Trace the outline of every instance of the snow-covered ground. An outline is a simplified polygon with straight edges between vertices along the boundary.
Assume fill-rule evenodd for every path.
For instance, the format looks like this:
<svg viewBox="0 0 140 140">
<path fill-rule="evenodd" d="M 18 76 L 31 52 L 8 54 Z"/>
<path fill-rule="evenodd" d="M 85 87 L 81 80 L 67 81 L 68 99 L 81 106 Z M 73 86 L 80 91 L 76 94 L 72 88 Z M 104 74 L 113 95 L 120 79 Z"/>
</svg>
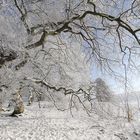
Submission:
<svg viewBox="0 0 140 140">
<path fill-rule="evenodd" d="M 93 113 L 91 117 L 85 114 L 85 113 L 82 109 L 78 111 L 77 111 L 73 109 L 73 118 L 70 114 L 70 111 L 58 111 L 52 104 L 44 102 L 41 102 L 41 108 L 39 108 L 37 103 L 33 103 L 33 105 L 31 106 L 25 106 L 25 112 L 17 117 L 0 117 L 0 140 L 140 140 L 140 121 L 138 120 L 133 120 L 129 123 L 123 118 L 116 117 L 116 118 L 109 117 L 107 118 L 100 117 L 97 115 Z"/>
</svg>

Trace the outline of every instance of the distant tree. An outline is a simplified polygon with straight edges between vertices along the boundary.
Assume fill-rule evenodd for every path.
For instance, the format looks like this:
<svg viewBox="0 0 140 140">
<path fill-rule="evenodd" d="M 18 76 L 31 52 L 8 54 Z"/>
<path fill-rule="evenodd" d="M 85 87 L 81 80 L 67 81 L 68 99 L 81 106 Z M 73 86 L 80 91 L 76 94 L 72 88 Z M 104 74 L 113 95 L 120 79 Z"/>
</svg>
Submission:
<svg viewBox="0 0 140 140">
<path fill-rule="evenodd" d="M 0 98 L 0 111 L 2 111 L 2 100 Z"/>
<path fill-rule="evenodd" d="M 97 78 L 95 81 L 95 91 L 96 97 L 99 102 L 109 102 L 111 98 L 111 91 L 105 82 L 105 80 L 104 82 L 101 78 Z"/>
</svg>

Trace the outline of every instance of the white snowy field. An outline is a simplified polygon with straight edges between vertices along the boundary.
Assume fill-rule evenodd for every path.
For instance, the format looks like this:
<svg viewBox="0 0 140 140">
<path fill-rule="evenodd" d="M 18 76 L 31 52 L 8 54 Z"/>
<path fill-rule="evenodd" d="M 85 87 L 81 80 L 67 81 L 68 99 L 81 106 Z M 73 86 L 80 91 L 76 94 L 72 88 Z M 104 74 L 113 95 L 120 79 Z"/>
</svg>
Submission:
<svg viewBox="0 0 140 140">
<path fill-rule="evenodd" d="M 133 120 L 129 124 L 125 118 L 115 117 L 114 118 L 110 117 L 102 118 L 104 117 L 99 117 L 95 114 L 93 112 L 91 117 L 89 117 L 82 109 L 78 111 L 74 110 L 73 111 L 73 118 L 70 114 L 70 111 L 58 111 L 52 104 L 44 102 L 41 102 L 41 108 L 39 108 L 37 103 L 33 103 L 33 105 L 31 106 L 26 106 L 25 104 L 25 112 L 17 117 L 0 117 L 0 140 L 140 140 L 140 120 L 136 119 L 137 120 Z"/>
</svg>

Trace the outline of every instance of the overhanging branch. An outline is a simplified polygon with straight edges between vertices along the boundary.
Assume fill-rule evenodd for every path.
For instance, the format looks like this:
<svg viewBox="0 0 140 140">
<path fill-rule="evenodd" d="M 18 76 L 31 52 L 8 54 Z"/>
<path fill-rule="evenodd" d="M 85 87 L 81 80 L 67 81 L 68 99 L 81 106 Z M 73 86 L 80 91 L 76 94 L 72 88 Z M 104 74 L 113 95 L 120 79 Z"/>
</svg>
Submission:
<svg viewBox="0 0 140 140">
<path fill-rule="evenodd" d="M 99 17 L 103 19 L 105 19 L 111 22 L 115 22 L 117 23 L 119 28 L 122 28 L 129 32 L 136 40 L 140 46 L 140 42 L 138 36 L 136 34 L 140 29 L 134 30 L 132 28 L 129 24 L 122 20 L 121 17 L 115 17 L 111 15 L 105 13 L 97 12 L 96 9 L 96 5 L 92 2 L 91 2 L 88 0 L 88 4 L 92 5 L 93 7 L 94 5 L 94 10 L 92 11 L 89 10 L 84 12 L 83 14 L 79 15 L 77 15 L 73 17 L 67 21 L 65 21 L 61 22 L 61 26 L 60 28 L 60 23 L 55 31 L 48 32 L 50 31 L 45 30 L 38 41 L 34 43 L 27 46 L 25 47 L 28 49 L 30 49 L 35 48 L 40 46 L 44 43 L 45 39 L 45 37 L 50 35 L 53 36 L 60 34 L 62 32 L 69 32 L 73 33 L 71 31 L 73 27 L 69 25 L 71 24 L 75 21 L 80 21 L 84 19 L 85 17 L 90 16 Z"/>
</svg>

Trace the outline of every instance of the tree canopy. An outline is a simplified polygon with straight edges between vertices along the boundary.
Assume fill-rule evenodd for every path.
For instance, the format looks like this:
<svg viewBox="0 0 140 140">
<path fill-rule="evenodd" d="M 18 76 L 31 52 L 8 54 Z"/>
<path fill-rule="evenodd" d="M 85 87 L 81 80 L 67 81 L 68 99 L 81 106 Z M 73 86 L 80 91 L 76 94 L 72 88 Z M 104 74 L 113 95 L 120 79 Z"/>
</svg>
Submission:
<svg viewBox="0 0 140 140">
<path fill-rule="evenodd" d="M 129 1 L 121 0 L 122 1 L 114 0 L 58 0 L 60 1 L 52 0 L 3 0 L 0 4 L 0 41 L 1 45 L 0 52 L 0 74 L 1 72 L 0 86 L 6 89 L 8 88 L 13 89 L 21 86 L 24 88 L 29 86 L 32 90 L 35 88 L 42 92 L 47 88 L 57 91 L 63 90 L 65 94 L 68 93 L 75 93 L 83 91 L 88 94 L 79 86 L 83 84 L 87 85 L 91 79 L 90 75 L 91 67 L 94 63 L 107 73 L 116 77 L 124 78 L 124 84 L 126 89 L 128 85 L 128 81 L 130 72 L 139 71 L 139 62 L 135 60 L 139 58 L 140 51 L 139 47 L 140 43 L 139 36 L 140 29 L 139 24 L 139 10 L 140 4 L 139 0 L 127 0 Z"/>
</svg>

